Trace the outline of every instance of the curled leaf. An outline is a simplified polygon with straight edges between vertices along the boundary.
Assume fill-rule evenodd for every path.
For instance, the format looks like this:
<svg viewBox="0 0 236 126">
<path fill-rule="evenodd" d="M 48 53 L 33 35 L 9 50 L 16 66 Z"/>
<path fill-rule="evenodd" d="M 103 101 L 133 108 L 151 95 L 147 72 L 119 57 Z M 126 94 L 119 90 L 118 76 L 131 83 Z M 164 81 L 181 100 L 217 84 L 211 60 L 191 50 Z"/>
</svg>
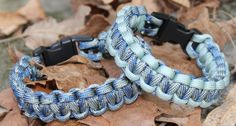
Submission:
<svg viewBox="0 0 236 126">
<path fill-rule="evenodd" d="M 67 19 L 59 23 L 54 19 L 52 18 L 38 22 L 31 26 L 27 28 L 23 34 L 27 35 L 28 37 L 25 38 L 26 44 L 26 46 L 30 48 L 30 49 L 34 49 L 40 46 L 48 46 L 57 41 L 60 37 L 65 36 L 73 35 L 79 32 L 84 25 L 85 20 L 85 16 L 89 14 L 90 10 L 91 9 L 87 6 L 81 6 L 77 13 L 76 13 L 74 17 Z"/>
<path fill-rule="evenodd" d="M 7 36 L 11 34 L 18 29 L 18 28 L 27 23 L 27 19 L 26 19 L 21 15 L 17 13 L 2 13 L 1 11 L 0 16 L 0 36 L 5 36 L 5 35 Z"/>
<path fill-rule="evenodd" d="M 17 11 L 17 13 L 21 14 L 22 16 L 27 17 L 25 18 L 31 21 L 35 21 L 43 19 L 47 18 L 46 17 L 46 15 L 41 5 L 40 0 L 29 0 L 29 2 L 24 6 Z"/>
</svg>

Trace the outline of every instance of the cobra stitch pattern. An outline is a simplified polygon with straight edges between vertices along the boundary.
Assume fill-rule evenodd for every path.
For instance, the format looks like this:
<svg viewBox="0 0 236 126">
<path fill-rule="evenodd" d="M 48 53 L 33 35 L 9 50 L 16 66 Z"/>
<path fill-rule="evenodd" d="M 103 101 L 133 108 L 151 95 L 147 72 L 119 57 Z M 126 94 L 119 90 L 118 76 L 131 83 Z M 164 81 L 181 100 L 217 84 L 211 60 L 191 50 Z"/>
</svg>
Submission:
<svg viewBox="0 0 236 126">
<path fill-rule="evenodd" d="M 152 29 L 144 28 L 145 21 L 153 23 L 160 27 L 163 21 L 147 14 L 144 7 L 130 6 L 126 7 L 117 14 L 117 18 L 115 22 L 111 27 L 107 33 L 102 33 L 106 35 L 106 46 L 110 54 L 115 57 L 116 64 L 123 70 L 125 74 L 132 82 L 136 82 L 143 90 L 159 97 L 164 100 L 170 100 L 178 104 L 187 104 L 194 107 L 199 106 L 205 108 L 216 102 L 220 92 L 223 89 L 229 84 L 230 75 L 228 65 L 225 59 L 224 54 L 220 52 L 219 46 L 215 43 L 210 35 L 206 34 L 201 35 L 199 34 L 195 34 L 187 46 L 186 51 L 191 58 L 196 58 L 197 64 L 200 69 L 202 69 L 203 75 L 202 77 L 195 77 L 192 75 L 187 75 L 179 71 L 166 66 L 163 62 L 153 57 L 150 52 L 146 52 L 145 46 L 139 45 L 140 41 L 139 37 L 134 35 L 133 31 L 138 31 L 142 33 L 147 32 L 150 37 L 158 33 L 158 28 Z M 192 46 L 193 43 L 200 43 L 195 51 Z"/>
<path fill-rule="evenodd" d="M 34 92 L 30 88 L 26 87 L 26 84 L 22 81 L 27 77 L 32 80 L 36 80 L 40 78 L 40 74 L 38 70 L 34 66 L 30 65 L 32 58 L 25 55 L 15 66 L 12 71 L 9 78 L 12 89 L 17 100 L 19 104 L 20 109 L 25 111 L 25 115 L 32 118 L 39 118 L 45 122 L 49 122 L 55 119 L 62 121 L 66 121 L 70 118 L 82 119 L 90 114 L 96 116 L 103 114 L 108 109 L 113 111 L 119 109 L 124 103 L 129 104 L 134 102 L 137 98 L 140 93 L 135 83 L 129 81 L 123 74 L 117 79 L 108 79 L 103 85 L 93 84 L 84 90 L 76 88 L 71 88 L 68 92 L 64 92 L 59 90 L 55 90 L 48 94 L 40 91 Z M 35 56 L 32 60 L 36 60 Z"/>
<path fill-rule="evenodd" d="M 79 54 L 92 60 L 97 61 L 101 59 L 101 54 L 108 51 L 110 55 L 115 57 L 116 64 L 125 72 L 118 79 L 109 79 L 102 85 L 95 84 L 83 90 L 75 88 L 72 89 L 68 92 L 63 92 L 58 90 L 54 90 L 49 94 L 42 92 L 34 92 L 24 84 L 24 78 L 28 78 L 34 81 L 35 80 L 40 79 L 41 75 L 39 71 L 36 67 L 31 65 L 32 60 L 41 64 L 39 57 L 34 57 L 24 56 L 14 67 L 10 74 L 9 78 L 11 86 L 21 109 L 25 111 L 26 116 L 34 118 L 39 118 L 45 122 L 49 122 L 55 119 L 62 121 L 64 121 L 70 118 L 83 119 L 89 114 L 97 116 L 102 114 L 107 110 L 117 110 L 125 103 L 129 104 L 135 101 L 140 93 L 138 89 L 140 87 L 145 91 L 156 95 L 165 100 L 170 100 L 178 104 L 187 104 L 194 107 L 208 107 L 216 101 L 219 94 L 222 89 L 229 84 L 229 73 L 228 66 L 224 58 L 224 54 L 220 52 L 218 45 L 214 43 L 212 37 L 208 35 L 201 35 L 195 34 L 187 46 L 186 50 L 190 57 L 196 58 L 198 66 L 202 69 L 204 77 L 197 78 L 192 75 L 186 75 L 177 70 L 174 70 L 165 65 L 162 61 L 156 59 L 152 56 L 150 48 L 142 38 L 132 33 L 137 31 L 152 36 L 156 35 L 158 31 L 158 28 L 154 29 L 145 28 L 144 26 L 145 22 L 153 23 L 158 26 L 161 26 L 162 21 L 146 13 L 145 7 L 135 6 L 123 8 L 117 15 L 116 21 L 108 31 L 100 34 L 98 38 L 90 42 L 81 42 L 79 45 L 80 50 Z M 194 50 L 191 45 L 195 42 L 200 43 L 196 50 Z M 95 53 L 93 51 L 94 48 L 99 49 L 99 52 Z"/>
</svg>

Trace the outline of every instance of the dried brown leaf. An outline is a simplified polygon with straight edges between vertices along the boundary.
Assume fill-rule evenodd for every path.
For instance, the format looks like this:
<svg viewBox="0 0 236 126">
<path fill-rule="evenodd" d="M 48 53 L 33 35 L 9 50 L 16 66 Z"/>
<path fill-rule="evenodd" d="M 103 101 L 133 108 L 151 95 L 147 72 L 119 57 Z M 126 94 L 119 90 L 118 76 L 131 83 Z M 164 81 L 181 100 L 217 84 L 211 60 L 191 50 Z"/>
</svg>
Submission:
<svg viewBox="0 0 236 126">
<path fill-rule="evenodd" d="M 102 67 L 100 63 L 94 62 L 85 57 L 78 55 L 74 55 L 76 56 L 73 56 L 67 60 L 60 63 L 58 63 L 58 65 L 72 63 L 78 63 L 85 64 L 89 67 L 96 69 L 101 69 Z"/>
<path fill-rule="evenodd" d="M 10 88 L 6 88 L 8 89 L 3 89 L 5 90 L 1 91 L 0 96 L 0 106 L 4 107 L 8 110 L 11 110 L 17 107 L 18 109 L 17 103 L 13 94 L 12 90 Z"/>
<path fill-rule="evenodd" d="M 28 126 L 45 126 L 45 123 L 38 119 L 29 119 L 28 117 Z"/>
<path fill-rule="evenodd" d="M 103 68 L 109 76 L 110 77 L 119 77 L 122 72 L 120 68 L 116 65 L 113 59 L 104 59 L 100 61 L 102 62 L 101 63 L 103 67 Z"/>
<path fill-rule="evenodd" d="M 40 0 L 29 0 L 29 2 L 24 6 L 17 11 L 17 13 L 21 14 L 22 15 L 27 18 L 27 19 L 31 21 L 35 21 L 43 19 L 47 18 L 46 17 L 46 15 L 41 5 Z"/>
<path fill-rule="evenodd" d="M 196 28 L 200 30 L 201 32 L 211 34 L 216 42 L 220 45 L 221 48 L 223 48 L 226 42 L 229 42 L 230 40 L 229 36 L 234 36 L 236 35 L 236 31 L 234 29 L 236 25 L 235 19 L 228 20 L 226 21 L 222 21 L 218 22 L 211 19 L 210 18 L 209 9 L 214 9 L 218 7 L 219 7 L 219 2 L 218 0 L 214 0 L 212 1 L 207 1 L 197 6 L 187 10 L 186 12 L 181 13 L 179 20 L 185 24 L 190 28 Z"/>
<path fill-rule="evenodd" d="M 5 117 L 0 121 L 0 126 L 16 126 L 16 125 L 20 126 L 24 126 L 28 125 L 27 120 L 27 118 L 23 115 L 21 115 L 20 109 L 19 109 L 16 101 L 12 91 L 9 87 L 8 89 L 6 89 L 2 91 L 1 90 L 0 97 L 0 106 L 4 107 L 5 108 L 9 111 Z"/>
<path fill-rule="evenodd" d="M 87 65 L 83 64 L 68 64 L 64 65 L 56 66 L 44 67 L 41 71 L 41 73 L 47 76 L 47 80 L 55 80 L 56 82 L 57 88 L 61 90 L 67 91 L 71 88 L 76 88 L 74 87 L 81 88 L 83 89 L 91 84 L 97 83 L 100 84 L 104 82 L 106 78 L 103 76 L 99 70 L 96 70 L 88 67 Z M 94 76 L 91 76 L 92 75 Z"/>
<path fill-rule="evenodd" d="M 229 32 L 229 35 L 233 37 L 234 36 L 236 35 L 236 29 L 235 31 L 236 25 L 236 18 L 232 18 L 232 19 L 224 21 L 218 22 L 217 22 L 220 27 L 224 29 L 228 34 Z"/>
<path fill-rule="evenodd" d="M 179 11 L 179 15 L 182 15 L 179 18 L 180 22 L 185 24 L 187 25 L 198 20 L 199 15 L 201 15 L 205 10 L 206 8 L 208 12 L 208 9 L 213 9 L 219 7 L 219 1 L 217 0 L 210 0 L 212 1 L 207 1 L 201 4 L 200 4 L 197 6 L 187 9 L 188 10 Z M 209 14 L 205 16 L 205 18 L 209 18 Z"/>
<path fill-rule="evenodd" d="M 172 2 L 187 8 L 190 8 L 190 1 L 188 0 L 169 0 Z"/>
<path fill-rule="evenodd" d="M 204 122 L 203 121 L 203 126 L 235 126 L 236 122 L 236 97 L 235 99 L 236 91 L 236 84 L 232 85 L 228 94 L 226 98 L 225 99 L 224 103 L 210 112 L 207 116 Z"/>
<path fill-rule="evenodd" d="M 42 8 L 39 0 L 30 0 L 27 4 L 18 10 L 19 11 L 9 13 L 7 12 L 3 13 L 2 11 L 0 14 L 0 36 L 6 36 L 10 35 L 18 29 L 23 25 L 27 23 L 29 21 L 36 21 L 42 19 L 43 19 L 46 17 L 45 13 Z"/>
<path fill-rule="evenodd" d="M 40 46 L 46 46 L 50 45 L 60 38 L 62 36 L 67 36 L 75 34 L 79 32 L 84 25 L 85 20 L 85 16 L 88 15 L 91 9 L 89 7 L 85 6 L 80 6 L 80 8 L 74 17 L 67 19 L 59 23 L 54 19 L 52 18 L 47 19 L 37 23 L 27 28 L 25 32 L 23 34 L 27 35 L 29 36 L 25 38 L 26 44 L 26 46 L 32 49 L 34 49 Z"/>
<path fill-rule="evenodd" d="M 14 13 L 0 13 L 0 36 L 9 35 L 11 34 L 18 29 L 18 28 L 27 23 L 27 19 L 26 19 L 22 16 L 20 14 Z"/>
<path fill-rule="evenodd" d="M 8 112 L 9 111 L 5 108 L 1 106 L 0 107 L 0 121 L 3 119 Z"/>
<path fill-rule="evenodd" d="M 40 91 L 44 92 L 49 93 L 53 90 L 59 89 L 58 88 L 56 84 L 56 81 L 54 80 L 45 80 L 33 81 L 29 80 L 31 81 L 25 81 L 26 85 L 35 91 Z"/>
<path fill-rule="evenodd" d="M 78 8 L 78 6 L 83 5 L 87 5 L 91 7 L 91 11 L 90 16 L 92 16 L 98 14 L 102 15 L 106 17 L 107 17 L 108 20 L 111 25 L 115 19 L 116 15 L 116 11 L 113 9 L 115 8 L 120 4 L 118 3 L 124 3 L 128 1 L 115 1 L 116 6 L 112 1 L 111 6 L 110 4 L 106 4 L 104 5 L 102 0 L 71 0 L 72 7 L 75 12 Z M 116 7 L 114 7 L 115 5 Z"/>
<path fill-rule="evenodd" d="M 102 0 L 104 4 L 109 4 L 113 2 L 115 0 Z"/>
<path fill-rule="evenodd" d="M 97 37 L 97 36 L 100 32 L 104 31 L 106 27 L 110 25 L 110 24 L 106 18 L 104 16 L 100 15 L 96 14 L 98 15 L 93 15 L 90 19 L 86 24 L 84 28 L 80 30 L 78 34 L 87 35 L 89 35 L 93 37 Z"/>
<path fill-rule="evenodd" d="M 127 126 L 131 124 L 137 126 L 155 126 L 154 120 L 156 116 L 160 115 L 162 113 L 158 112 L 158 108 L 156 104 L 152 102 L 144 100 L 142 97 L 138 97 L 140 98 L 134 103 L 130 105 L 126 105 L 123 107 L 118 111 L 112 112 L 108 112 L 101 116 L 110 121 L 110 125 L 115 126 Z"/>
<path fill-rule="evenodd" d="M 97 5 L 102 5 L 103 3 L 103 1 L 101 0 L 71 0 L 71 5 L 73 10 L 76 11 L 77 11 L 79 6 L 88 4 Z"/>
<path fill-rule="evenodd" d="M 198 28 L 201 32 L 211 34 L 216 42 L 218 43 L 221 48 L 223 48 L 226 42 L 228 42 L 228 39 L 226 35 L 222 29 L 217 24 L 213 22 L 209 19 L 209 14 L 207 8 L 204 8 L 201 13 L 198 17 L 197 20 L 193 22 L 188 25 L 189 28 Z"/>
<path fill-rule="evenodd" d="M 223 48 L 226 42 L 228 42 L 229 39 L 228 39 L 227 35 L 224 30 L 219 24 L 214 22 L 210 20 L 208 9 L 204 6 L 199 6 L 194 9 L 191 10 L 184 14 L 180 17 L 180 20 L 186 23 L 186 25 L 187 23 L 189 28 L 196 28 L 200 30 L 201 32 L 211 34 L 216 42 L 220 45 L 221 48 Z M 192 16 L 189 16 L 190 15 Z"/>
<path fill-rule="evenodd" d="M 146 93 L 142 95 L 144 96 L 145 101 L 149 101 L 155 103 L 158 108 L 159 113 L 163 113 L 161 115 L 157 116 L 155 120 L 156 120 L 157 126 L 167 125 L 171 123 L 178 124 L 182 123 L 186 125 L 184 126 L 195 126 L 191 124 L 196 121 L 196 126 L 201 122 L 199 121 L 201 112 L 197 113 L 195 111 L 197 110 L 193 108 L 186 105 L 181 106 L 174 103 L 171 103 L 167 101 L 164 101 L 160 99 L 155 96 Z M 195 118 L 197 119 L 192 119 Z"/>
<path fill-rule="evenodd" d="M 164 124 L 166 125 L 173 124 L 171 125 L 175 124 L 179 126 L 201 126 L 201 110 L 202 109 L 198 108 L 188 115 L 184 117 L 172 116 L 164 114 L 162 114 L 158 117 L 156 118 L 157 126 L 160 126 Z"/>
<path fill-rule="evenodd" d="M 46 126 L 88 126 L 86 125 L 85 125 L 76 120 L 70 120 L 65 122 L 53 121 L 51 122 L 46 124 Z"/>
<path fill-rule="evenodd" d="M 85 58 L 81 56 L 77 55 L 72 57 L 66 61 L 59 63 L 61 65 L 47 67 L 40 65 L 41 66 L 38 66 L 42 68 L 41 73 L 46 76 L 44 76 L 41 80 L 36 81 L 32 81 L 28 78 L 24 78 L 24 82 L 35 91 L 43 91 L 49 93 L 53 90 L 57 89 L 65 91 L 68 91 L 69 89 L 77 87 L 78 88 L 84 88 L 91 84 L 96 83 L 102 83 L 105 79 L 105 73 L 104 75 L 100 69 L 102 68 L 100 64 L 91 61 L 86 58 Z M 93 77 L 89 76 L 93 74 L 94 75 Z M 76 64 L 69 64 L 71 63 L 78 63 Z M 96 79 L 92 78 L 96 76 Z M 36 65 L 38 64 L 33 64 Z"/>
<path fill-rule="evenodd" d="M 21 112 L 18 107 L 14 109 L 9 112 L 3 119 L 0 123 L 0 126 L 27 126 L 28 124 L 27 119 L 28 118 L 23 115 L 21 115 Z"/>
</svg>

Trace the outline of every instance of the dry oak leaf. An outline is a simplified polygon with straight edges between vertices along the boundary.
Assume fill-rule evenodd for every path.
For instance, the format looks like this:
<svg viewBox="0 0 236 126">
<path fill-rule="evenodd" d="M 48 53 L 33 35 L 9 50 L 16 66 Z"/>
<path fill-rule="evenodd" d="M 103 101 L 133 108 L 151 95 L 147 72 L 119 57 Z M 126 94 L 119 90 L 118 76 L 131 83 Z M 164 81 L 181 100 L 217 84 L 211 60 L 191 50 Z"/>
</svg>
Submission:
<svg viewBox="0 0 236 126">
<path fill-rule="evenodd" d="M 102 59 L 101 62 L 103 68 L 109 76 L 110 77 L 119 77 L 122 72 L 120 68 L 116 65 L 114 60 L 112 59 Z"/>
<path fill-rule="evenodd" d="M 147 93 L 145 93 L 141 96 L 147 101 L 149 101 L 155 103 L 158 108 L 158 111 L 163 114 L 156 117 L 155 120 L 157 124 L 157 126 L 162 126 L 170 124 L 174 124 L 173 123 L 180 126 L 200 126 L 201 124 L 201 109 L 197 108 L 195 108 L 195 109 L 189 106 L 185 105 L 178 105 L 174 103 L 172 103 L 168 101 L 161 100 L 161 99 L 155 96 L 151 95 Z"/>
<path fill-rule="evenodd" d="M 81 5 L 83 6 L 80 6 L 76 14 L 72 17 L 63 21 L 58 23 L 55 19 L 51 18 L 38 22 L 31 26 L 27 28 L 23 34 L 27 36 L 25 39 L 26 43 L 26 46 L 30 48 L 30 49 L 34 49 L 40 46 L 48 46 L 55 42 L 56 41 L 62 36 L 67 36 L 75 34 L 79 32 L 84 25 L 85 20 L 85 16 L 89 14 L 90 10 L 91 10 L 90 7 Z"/>
<path fill-rule="evenodd" d="M 47 80 L 55 80 L 56 82 L 57 88 L 64 91 L 67 91 L 72 88 L 80 88 L 82 89 L 87 87 L 91 84 L 99 84 L 104 83 L 104 82 L 106 79 L 104 74 L 102 74 L 100 70 L 97 70 L 90 67 L 87 66 L 89 65 L 81 64 L 68 64 L 64 65 L 57 65 L 48 67 L 44 67 L 41 71 L 42 74 L 47 76 Z"/>
<path fill-rule="evenodd" d="M 12 89 L 8 88 L 9 89 L 6 89 L 2 91 L 1 90 L 0 97 L 0 106 L 2 106 L 8 110 L 9 111 L 6 115 L 0 122 L 0 126 L 24 126 L 28 125 L 27 118 L 26 116 L 22 115 L 20 110 L 17 104 L 17 100 L 16 102 L 15 97 L 13 94 Z"/>
<path fill-rule="evenodd" d="M 58 64 L 53 66 L 50 66 L 46 67 L 40 64 L 33 64 L 36 65 L 40 70 L 41 68 L 41 75 L 45 75 L 41 80 L 33 81 L 27 78 L 24 79 L 24 82 L 31 88 L 35 91 L 42 91 L 48 93 L 49 93 L 53 90 L 59 89 L 60 90 L 67 91 L 72 88 L 78 88 L 82 89 L 87 87 L 89 85 L 95 83 L 102 83 L 106 80 L 105 79 L 106 74 L 100 69 L 102 68 L 101 64 L 97 63 L 91 61 L 86 58 L 79 55 L 75 55 L 69 59 Z"/>
<path fill-rule="evenodd" d="M 179 126 L 201 126 L 201 110 L 202 109 L 198 108 L 188 115 L 184 117 L 172 116 L 164 114 L 162 114 L 158 117 L 156 118 L 157 126 L 168 125 L 168 124 L 173 125 L 173 123 Z"/>
<path fill-rule="evenodd" d="M 111 25 L 110 24 L 106 18 L 102 15 L 96 14 L 95 16 L 94 14 L 86 24 L 84 28 L 79 31 L 78 34 L 83 35 L 88 35 L 93 37 L 97 37 L 99 33 L 105 30 L 107 26 Z"/>
<path fill-rule="evenodd" d="M 26 19 L 21 15 L 17 13 L 0 13 L 0 36 L 9 35 L 13 33 L 15 31 L 21 26 L 27 23 L 27 19 Z"/>
<path fill-rule="evenodd" d="M 180 13 L 177 13 L 181 16 L 177 18 L 181 21 L 180 22 L 187 25 L 197 20 L 199 16 L 204 10 L 204 9 L 208 8 L 209 10 L 209 8 L 213 9 L 219 7 L 220 3 L 218 0 L 210 0 L 212 1 L 207 1 L 203 3 L 200 4 L 200 5 L 184 10 L 178 12 Z M 206 18 L 210 17 L 208 16 L 208 14 Z"/>
<path fill-rule="evenodd" d="M 91 7 L 91 11 L 90 15 L 101 14 L 99 15 L 104 15 L 108 20 L 111 25 L 114 21 L 116 17 L 116 11 L 113 9 L 116 8 L 117 4 L 128 2 L 128 0 L 117 1 L 117 0 L 114 1 L 110 4 L 104 4 L 102 0 L 71 0 L 71 5 L 73 10 L 76 11 L 78 8 L 78 6 L 83 5 L 87 5 Z"/>
<path fill-rule="evenodd" d="M 203 121 L 203 126 L 235 126 L 236 124 L 236 91 L 236 86 L 235 84 L 231 84 L 229 88 L 230 89 L 229 92 L 226 97 L 223 104 L 211 111 L 207 116 L 204 122 Z"/>
<path fill-rule="evenodd" d="M 187 8 L 190 8 L 190 1 L 188 0 L 169 0 L 172 2 Z"/>
<path fill-rule="evenodd" d="M 116 11 L 112 8 L 114 7 L 109 4 L 104 5 L 102 2 L 103 1 L 95 0 L 91 1 L 87 0 L 71 0 L 71 2 L 73 10 L 78 10 L 78 6 L 81 5 L 85 4 L 86 5 L 90 7 L 91 7 L 91 11 L 89 16 L 98 14 L 107 17 L 108 20 L 111 25 L 114 21 L 116 17 Z"/>
<path fill-rule="evenodd" d="M 232 19 L 224 21 L 217 22 L 217 23 L 220 27 L 224 29 L 224 31 L 225 31 L 231 36 L 235 36 L 236 34 L 236 29 L 235 31 L 236 25 L 236 18 L 232 18 Z"/>
<path fill-rule="evenodd" d="M 88 4 L 97 5 L 102 5 L 103 3 L 103 1 L 101 0 L 71 0 L 71 6 L 74 11 L 77 11 L 79 6 Z"/>
<path fill-rule="evenodd" d="M 102 116 L 96 116 L 98 117 L 93 116 L 89 116 L 84 119 L 80 120 L 69 120 L 65 122 L 55 121 L 49 122 L 51 123 L 46 124 L 46 126 L 66 126 L 64 125 L 69 126 L 110 126 L 109 121 L 104 119 Z"/>
<path fill-rule="evenodd" d="M 217 21 L 212 21 L 209 16 L 209 8 L 216 8 L 219 6 L 219 2 L 218 0 L 214 0 L 212 1 L 207 1 L 197 6 L 187 10 L 186 12 L 182 13 L 179 19 L 180 21 L 188 26 L 188 28 L 196 28 L 200 30 L 201 32 L 206 33 L 207 33 L 213 36 L 214 40 L 219 44 L 222 49 L 223 49 L 224 46 L 226 42 L 227 42 L 230 40 L 228 36 L 228 34 L 231 36 L 235 36 L 236 34 L 235 29 L 234 31 L 235 26 L 235 22 L 234 19 L 232 19 L 227 21 L 215 22 Z"/>
<path fill-rule="evenodd" d="M 1 106 L 0 107 L 0 121 L 3 119 L 8 112 L 9 111 L 5 108 Z"/>
<path fill-rule="evenodd" d="M 75 63 L 86 64 L 89 68 L 100 69 L 102 68 L 101 64 L 98 62 L 94 62 L 85 57 L 79 55 L 75 55 L 73 56 L 67 60 L 63 61 L 60 63 L 57 64 L 60 65 L 71 63 Z"/>
<path fill-rule="evenodd" d="M 223 28 L 218 25 L 217 24 L 217 23 L 212 22 L 209 17 L 209 13 L 207 8 L 202 8 L 196 20 L 189 24 L 188 27 L 191 28 L 196 28 L 200 30 L 201 32 L 210 34 L 210 36 L 211 34 L 218 45 L 219 43 L 219 45 L 222 49 L 227 41 L 228 43 L 228 38 Z"/>
<path fill-rule="evenodd" d="M 69 120 L 65 122 L 55 121 L 53 121 L 46 124 L 46 126 L 88 126 L 86 125 L 85 125 L 76 120 Z"/>
<path fill-rule="evenodd" d="M 40 0 L 29 0 L 29 2 L 24 6 L 17 11 L 17 13 L 21 14 L 22 15 L 27 19 L 31 21 L 35 21 L 40 20 L 46 18 L 46 15 L 41 5 Z"/>
<path fill-rule="evenodd" d="M 23 25 L 27 23 L 29 21 L 36 21 L 42 19 L 44 19 L 46 16 L 44 11 L 41 6 L 40 1 L 41 0 L 30 0 L 27 4 L 18 10 L 19 11 L 8 13 L 10 12 L 3 13 L 2 11 L 0 14 L 0 36 L 6 36 L 10 35 L 18 29 Z"/>
<path fill-rule="evenodd" d="M 104 4 L 109 4 L 113 2 L 115 0 L 102 0 Z"/>
</svg>

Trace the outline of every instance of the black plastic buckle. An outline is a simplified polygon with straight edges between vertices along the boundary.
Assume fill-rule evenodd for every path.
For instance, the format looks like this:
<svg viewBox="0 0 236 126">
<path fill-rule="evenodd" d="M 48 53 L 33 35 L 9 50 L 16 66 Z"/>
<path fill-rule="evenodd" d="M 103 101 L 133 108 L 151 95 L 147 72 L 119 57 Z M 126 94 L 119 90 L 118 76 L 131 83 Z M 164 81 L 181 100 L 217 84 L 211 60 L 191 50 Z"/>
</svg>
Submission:
<svg viewBox="0 0 236 126">
<path fill-rule="evenodd" d="M 73 56 L 78 54 L 78 45 L 77 47 L 78 42 L 82 41 L 84 42 L 91 41 L 94 39 L 88 36 L 71 36 L 60 40 L 48 47 L 40 47 L 34 50 L 33 52 L 33 56 L 39 56 L 43 62 L 45 66 L 49 66 L 54 65 L 61 62 L 66 60 L 72 57 Z"/>
<path fill-rule="evenodd" d="M 195 33 L 200 34 L 202 33 L 197 30 L 198 29 L 192 29 L 188 30 L 184 25 L 178 22 L 177 22 L 176 18 L 173 17 L 163 13 L 153 12 L 151 15 L 157 18 L 162 20 L 163 22 L 159 29 L 157 34 L 156 37 L 156 43 L 154 44 L 159 44 L 159 45 L 165 42 L 169 42 L 175 44 L 180 44 L 184 52 L 185 52 L 185 49 L 188 43 L 191 39 L 192 37 Z M 193 48 L 195 48 L 198 46 L 195 44 L 194 43 Z"/>
</svg>

